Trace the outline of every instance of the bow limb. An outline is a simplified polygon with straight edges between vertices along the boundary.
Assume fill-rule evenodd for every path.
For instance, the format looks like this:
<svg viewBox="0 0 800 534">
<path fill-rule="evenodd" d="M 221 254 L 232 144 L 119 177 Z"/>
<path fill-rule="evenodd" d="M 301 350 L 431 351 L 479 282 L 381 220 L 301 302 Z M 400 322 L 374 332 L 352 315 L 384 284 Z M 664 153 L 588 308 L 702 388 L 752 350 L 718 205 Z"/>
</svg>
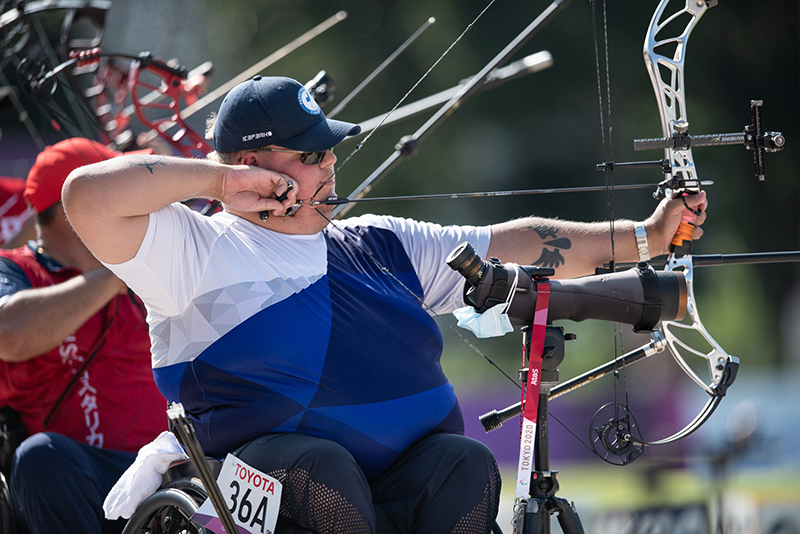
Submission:
<svg viewBox="0 0 800 534">
<path fill-rule="evenodd" d="M 713 338 L 706 329 L 699 316 L 693 289 L 693 266 L 692 257 L 688 255 L 677 259 L 673 254 L 669 259 L 666 270 L 682 270 L 687 288 L 686 303 L 687 321 L 662 321 L 661 328 L 667 347 L 682 370 L 709 395 L 706 404 L 692 421 L 683 428 L 670 436 L 654 441 L 646 441 L 638 437 L 630 436 L 630 441 L 642 445 L 663 445 L 683 439 L 697 430 L 711 417 L 737 375 L 739 363 L 738 358 L 729 355 Z M 699 357 L 707 363 L 710 380 L 707 384 L 686 361 L 687 356 Z M 689 340 L 696 345 L 700 337 L 707 347 L 701 350 L 689 345 Z M 659 335 L 657 330 L 653 335 Z"/>
<path fill-rule="evenodd" d="M 700 319 L 693 289 L 693 266 L 690 246 L 694 215 L 687 211 L 684 222 L 690 224 L 684 229 L 679 228 L 673 243 L 677 248 L 669 257 L 666 269 L 683 271 L 687 286 L 687 318 L 683 321 L 662 321 L 661 327 L 671 353 L 682 370 L 711 397 L 702 411 L 687 427 L 667 438 L 649 444 L 670 443 L 686 436 L 698 428 L 708 419 L 735 378 L 738 367 L 738 359 L 729 355 L 711 336 Z M 662 0 L 654 13 L 644 45 L 644 58 L 658 102 L 663 137 L 672 137 L 686 133 L 688 129 L 684 76 L 687 40 L 692 30 L 707 9 L 717 4 L 716 0 L 686 1 L 684 7 L 666 16 L 670 0 Z M 665 157 L 671 164 L 672 172 L 659 187 L 672 196 L 700 192 L 691 148 L 679 149 L 665 148 Z M 686 360 L 691 356 L 705 360 L 710 380 L 707 384 L 692 368 Z M 702 338 L 706 348 L 700 349 L 692 347 L 689 342 L 696 344 Z M 673 32 L 682 20 L 688 21 L 681 31 Z M 689 245 L 682 249 L 687 254 L 679 257 L 681 245 Z"/>
<path fill-rule="evenodd" d="M 718 0 L 699 0 L 695 2 L 686 1 L 683 8 L 667 16 L 667 7 L 676 2 L 669 0 L 662 0 L 654 13 L 644 44 L 644 60 L 657 98 L 663 137 L 667 138 L 687 133 L 689 126 L 686 107 L 684 75 L 687 42 L 692 30 L 705 12 L 716 4 Z M 658 196 L 670 195 L 676 197 L 686 193 L 698 193 L 700 189 L 691 148 L 681 149 L 665 148 L 665 158 L 672 167 L 666 178 L 659 186 Z M 672 243 L 673 248 L 684 254 L 690 254 L 695 215 L 687 210 L 682 223 Z M 672 33 L 684 19 L 687 23 L 679 33 Z"/>
<path fill-rule="evenodd" d="M 0 65 L 4 67 L 11 58 L 20 52 L 28 45 L 31 34 L 31 27 L 28 21 L 29 17 L 36 14 L 56 10 L 67 10 L 61 29 L 61 45 L 62 59 L 66 59 L 70 46 L 76 46 L 75 41 L 71 36 L 71 30 L 76 20 L 89 17 L 94 23 L 99 32 L 100 36 L 94 36 L 88 40 L 99 42 L 105 23 L 105 13 L 111 6 L 111 0 L 44 0 L 25 2 L 17 0 L 0 14 L 0 28 L 2 51 L 2 59 Z M 81 46 L 85 47 L 98 46 L 93 44 Z M 77 42 L 85 42 L 85 39 Z"/>
</svg>

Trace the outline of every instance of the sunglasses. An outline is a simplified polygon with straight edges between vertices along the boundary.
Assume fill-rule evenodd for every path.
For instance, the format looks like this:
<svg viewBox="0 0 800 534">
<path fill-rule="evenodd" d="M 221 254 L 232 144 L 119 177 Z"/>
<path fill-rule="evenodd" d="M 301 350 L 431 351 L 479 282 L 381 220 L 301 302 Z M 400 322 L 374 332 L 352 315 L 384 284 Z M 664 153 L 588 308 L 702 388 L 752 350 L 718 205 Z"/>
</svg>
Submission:
<svg viewBox="0 0 800 534">
<path fill-rule="evenodd" d="M 259 149 L 259 151 L 278 152 L 285 153 L 300 154 L 301 163 L 307 165 L 317 165 L 323 160 L 328 150 L 315 152 L 307 152 L 289 149 L 271 148 L 264 147 Z"/>
</svg>

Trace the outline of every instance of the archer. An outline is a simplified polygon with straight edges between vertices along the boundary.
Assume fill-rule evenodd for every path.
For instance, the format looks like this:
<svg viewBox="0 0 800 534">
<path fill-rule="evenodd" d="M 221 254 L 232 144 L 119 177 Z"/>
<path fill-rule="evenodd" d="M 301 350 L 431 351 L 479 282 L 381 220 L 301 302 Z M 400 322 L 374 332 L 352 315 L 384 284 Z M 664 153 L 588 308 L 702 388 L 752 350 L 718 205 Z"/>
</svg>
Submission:
<svg viewBox="0 0 800 534">
<path fill-rule="evenodd" d="M 231 452 L 257 469 L 284 478 L 283 507 L 288 519 L 316 532 L 373 532 L 376 520 L 373 503 L 379 503 L 400 530 L 421 532 L 490 531 L 497 512 L 501 483 L 494 457 L 484 445 L 463 436 L 463 423 L 455 392 L 440 368 L 442 337 L 431 316 L 452 311 L 461 304 L 463 278 L 444 264 L 448 254 L 460 241 L 471 241 L 479 255 L 522 264 L 536 263 L 555 242 L 561 256 L 554 273 L 562 278 L 585 275 L 612 259 L 607 223 L 579 223 L 530 217 L 485 227 L 443 226 L 405 219 L 370 215 L 332 222 L 332 206 L 312 203 L 335 195 L 334 145 L 359 131 L 358 125 L 327 119 L 299 82 L 287 78 L 256 77 L 234 88 L 222 103 L 212 130 L 214 150 L 206 161 L 163 157 L 123 158 L 81 168 L 68 178 L 63 199 L 71 223 L 92 252 L 142 297 L 148 308 L 156 382 L 168 400 L 182 403 L 193 419 L 205 454 L 219 457 Z M 646 222 L 616 221 L 616 258 L 623 262 L 666 253 L 685 208 L 681 199 L 662 201 Z M 226 211 L 205 218 L 178 203 L 193 196 L 219 199 Z M 703 210 L 696 223 L 705 221 L 706 197 L 704 193 L 685 197 L 688 207 Z"/>
</svg>

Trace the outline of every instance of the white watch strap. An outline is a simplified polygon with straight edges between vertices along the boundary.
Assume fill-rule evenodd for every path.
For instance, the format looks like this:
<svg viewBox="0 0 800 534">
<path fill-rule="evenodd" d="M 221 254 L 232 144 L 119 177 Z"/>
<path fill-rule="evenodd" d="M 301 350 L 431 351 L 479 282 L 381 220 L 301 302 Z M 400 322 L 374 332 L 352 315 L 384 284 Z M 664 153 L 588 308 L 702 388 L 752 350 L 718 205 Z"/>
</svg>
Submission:
<svg viewBox="0 0 800 534">
<path fill-rule="evenodd" d="M 635 222 L 634 227 L 635 235 L 639 258 L 639 262 L 645 262 L 650 260 L 650 255 L 647 240 L 647 236 L 644 224 L 643 222 Z"/>
</svg>

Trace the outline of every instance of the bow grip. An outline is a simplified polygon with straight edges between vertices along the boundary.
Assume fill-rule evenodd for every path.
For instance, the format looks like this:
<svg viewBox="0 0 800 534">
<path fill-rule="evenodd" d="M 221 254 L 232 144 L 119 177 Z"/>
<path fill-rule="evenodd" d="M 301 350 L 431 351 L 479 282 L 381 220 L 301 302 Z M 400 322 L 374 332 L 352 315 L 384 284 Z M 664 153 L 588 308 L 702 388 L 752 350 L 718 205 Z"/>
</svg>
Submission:
<svg viewBox="0 0 800 534">
<path fill-rule="evenodd" d="M 677 257 L 691 255 L 692 251 L 692 245 L 697 216 L 700 212 L 695 212 L 686 205 L 685 197 L 689 194 L 684 192 L 679 194 L 683 199 L 684 205 L 686 206 L 683 212 L 681 221 L 675 234 L 673 237 L 669 248 L 671 253 Z"/>
</svg>

